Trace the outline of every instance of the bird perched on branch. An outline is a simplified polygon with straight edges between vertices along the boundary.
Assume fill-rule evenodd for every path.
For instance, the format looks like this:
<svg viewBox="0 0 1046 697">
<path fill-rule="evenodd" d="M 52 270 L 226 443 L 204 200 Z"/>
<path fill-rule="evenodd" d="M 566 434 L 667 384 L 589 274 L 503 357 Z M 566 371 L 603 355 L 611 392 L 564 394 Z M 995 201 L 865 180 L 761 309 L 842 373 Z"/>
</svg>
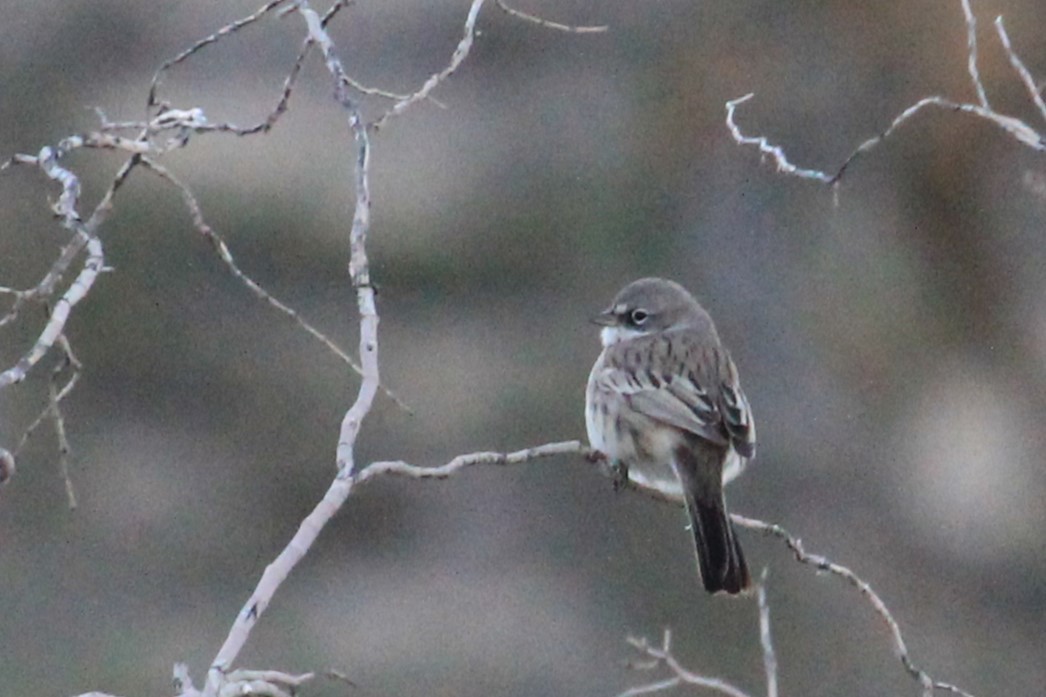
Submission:
<svg viewBox="0 0 1046 697">
<path fill-rule="evenodd" d="M 726 508 L 723 490 L 723 470 L 739 470 L 755 453 L 755 429 L 749 404 L 740 386 L 737 369 L 720 340 L 710 316 L 686 289 L 674 282 L 658 278 L 645 278 L 626 285 L 593 321 L 601 326 L 602 351 L 590 373 L 586 393 L 586 426 L 591 446 L 627 471 L 631 468 L 649 476 L 668 471 L 678 478 L 691 522 L 701 579 L 707 592 L 741 593 L 751 586 L 750 574 Z"/>
</svg>

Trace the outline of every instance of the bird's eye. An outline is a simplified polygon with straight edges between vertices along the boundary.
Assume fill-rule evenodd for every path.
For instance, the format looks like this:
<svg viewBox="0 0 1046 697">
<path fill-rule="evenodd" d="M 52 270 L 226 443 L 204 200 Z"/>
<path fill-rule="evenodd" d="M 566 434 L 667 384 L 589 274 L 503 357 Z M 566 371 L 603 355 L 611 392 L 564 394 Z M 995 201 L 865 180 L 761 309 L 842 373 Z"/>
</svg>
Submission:
<svg viewBox="0 0 1046 697">
<path fill-rule="evenodd" d="M 630 312 L 629 317 L 631 323 L 638 326 L 643 324 L 648 320 L 649 316 L 648 312 L 640 308 L 641 309 L 635 309 Z"/>
</svg>

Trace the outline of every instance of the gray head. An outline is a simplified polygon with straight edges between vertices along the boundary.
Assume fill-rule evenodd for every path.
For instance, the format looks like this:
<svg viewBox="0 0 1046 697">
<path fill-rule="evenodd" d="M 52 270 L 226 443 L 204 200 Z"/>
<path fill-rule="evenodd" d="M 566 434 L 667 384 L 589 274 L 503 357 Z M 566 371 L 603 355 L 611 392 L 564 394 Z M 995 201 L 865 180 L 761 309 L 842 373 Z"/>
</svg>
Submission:
<svg viewBox="0 0 1046 697">
<path fill-rule="evenodd" d="M 712 321 L 708 314 L 685 288 L 672 281 L 654 277 L 640 279 L 629 284 L 619 291 L 608 308 L 594 318 L 593 322 L 602 326 L 601 337 L 604 346 L 654 333 L 684 329 L 707 333 L 710 339 L 717 342 L 718 338 Z"/>
</svg>

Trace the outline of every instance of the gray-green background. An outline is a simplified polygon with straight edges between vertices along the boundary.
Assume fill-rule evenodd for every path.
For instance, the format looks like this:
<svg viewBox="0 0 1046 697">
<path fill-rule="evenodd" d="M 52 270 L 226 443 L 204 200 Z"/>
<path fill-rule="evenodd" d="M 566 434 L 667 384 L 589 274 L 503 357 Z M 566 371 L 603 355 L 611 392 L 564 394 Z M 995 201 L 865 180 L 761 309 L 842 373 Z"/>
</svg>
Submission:
<svg viewBox="0 0 1046 697">
<path fill-rule="evenodd" d="M 1046 687 L 1046 231 L 1046 160 L 985 122 L 943 111 L 927 112 L 852 167 L 838 192 L 781 174 L 729 138 L 723 102 L 754 90 L 737 117 L 747 132 L 770 135 L 798 164 L 831 169 L 908 105 L 929 93 L 974 101 L 966 69 L 966 38 L 959 1 L 531 2 L 519 7 L 565 21 L 610 24 L 609 34 L 579 36 L 544 30 L 484 8 L 472 56 L 436 95 L 447 108 L 421 103 L 374 138 L 371 256 L 379 297 L 383 378 L 415 411 L 409 416 L 380 398 L 360 440 L 359 461 L 400 458 L 436 465 L 459 453 L 583 437 L 583 384 L 599 346 L 589 318 L 628 280 L 653 273 L 687 284 L 711 311 L 738 364 L 759 425 L 760 457 L 728 494 L 734 511 L 786 525 L 811 549 L 852 567 L 882 593 L 922 666 L 978 695 L 1042 696 Z M 359 382 L 339 362 L 233 280 L 194 230 L 175 190 L 139 171 L 102 234 L 110 266 L 67 328 L 86 370 L 66 409 L 80 509 L 67 511 L 52 434 L 44 427 L 20 456 L 18 476 L 0 494 L 0 693 L 14 695 L 167 694 L 171 663 L 186 660 L 200 677 L 257 579 L 331 480 L 338 423 Z M 700 590 L 680 511 L 612 488 L 586 465 L 565 457 L 511 469 L 478 469 L 441 483 L 384 480 L 358 491 L 283 587 L 241 657 L 241 665 L 301 671 L 337 667 L 360 687 L 315 683 L 307 695 L 609 695 L 654 677 L 627 671 L 627 633 L 654 637 L 671 625 L 682 664 L 763 693 L 754 602 L 706 597 Z M 346 272 L 352 147 L 325 70 L 313 56 L 286 116 L 267 137 L 202 136 L 164 162 L 190 185 L 245 270 L 348 348 L 356 341 L 354 303 Z M 141 118 L 149 79 L 161 61 L 254 7 L 255 3 L 2 0 L 0 7 L 0 156 L 30 151 L 96 125 L 95 105 L 114 119 Z M 783 695 L 917 694 L 892 654 L 884 626 L 849 586 L 795 564 L 781 544 L 740 533 L 753 568 L 767 567 Z M 347 68 L 364 83 L 407 92 L 445 64 L 460 37 L 468 2 L 358 1 L 331 25 Z M 257 26 L 211 48 L 168 76 L 165 93 L 179 106 L 202 106 L 211 119 L 254 123 L 272 106 L 304 32 L 297 16 Z M 46 208 L 55 187 L 23 167 L 0 175 L 0 286 L 35 284 L 65 238 Z M 1013 42 L 1035 74 L 1046 80 L 1045 5 L 1039 0 L 976 1 L 984 78 L 995 107 L 1045 129 L 999 47 L 990 21 L 1004 13 Z M 1 395 L 0 443 L 9 449 L 45 401 L 48 359 L 31 379 Z M 121 160 L 110 153 L 82 152 L 68 161 L 85 175 L 85 211 Z M 35 308 L 0 334 L 0 365 L 9 366 L 28 346 L 43 321 Z"/>
</svg>

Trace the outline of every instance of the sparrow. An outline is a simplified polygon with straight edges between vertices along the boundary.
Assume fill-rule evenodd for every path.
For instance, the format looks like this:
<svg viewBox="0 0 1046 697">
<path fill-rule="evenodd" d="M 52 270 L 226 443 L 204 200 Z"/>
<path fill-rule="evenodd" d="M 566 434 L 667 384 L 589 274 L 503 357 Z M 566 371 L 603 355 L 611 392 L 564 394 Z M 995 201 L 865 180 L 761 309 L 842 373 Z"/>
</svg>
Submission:
<svg viewBox="0 0 1046 697">
<path fill-rule="evenodd" d="M 707 593 L 740 594 L 751 587 L 750 573 L 727 510 L 724 494 L 724 470 L 736 475 L 755 454 L 756 436 L 750 405 L 740 385 L 737 368 L 719 338 L 711 317 L 682 285 L 662 278 L 644 278 L 626 285 L 593 321 L 602 327 L 600 335 L 603 348 L 591 371 L 586 388 L 586 427 L 591 446 L 627 472 L 634 469 L 651 476 L 668 470 L 679 480 L 693 535 L 700 576 Z"/>
</svg>

